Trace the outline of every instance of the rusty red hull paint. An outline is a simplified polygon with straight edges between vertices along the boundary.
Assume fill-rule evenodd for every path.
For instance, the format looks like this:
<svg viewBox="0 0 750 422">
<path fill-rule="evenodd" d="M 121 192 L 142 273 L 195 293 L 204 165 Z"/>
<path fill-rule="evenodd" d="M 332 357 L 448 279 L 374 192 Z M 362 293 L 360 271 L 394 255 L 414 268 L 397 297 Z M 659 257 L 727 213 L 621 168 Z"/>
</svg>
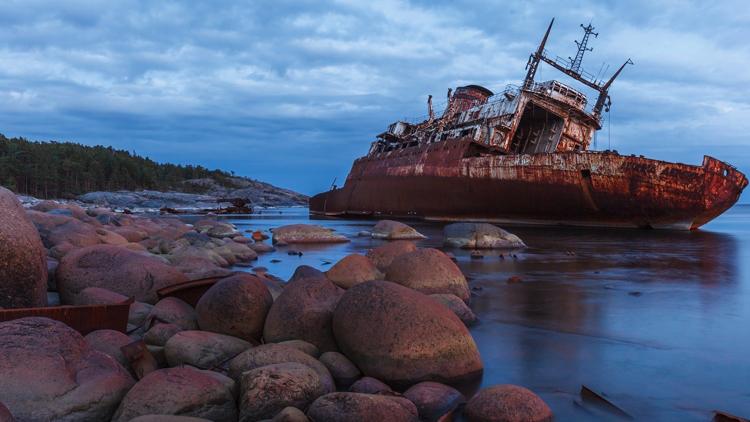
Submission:
<svg viewBox="0 0 750 422">
<path fill-rule="evenodd" d="M 468 139 L 430 144 L 368 156 L 356 160 L 343 187 L 316 195 L 310 200 L 310 210 L 313 215 L 393 217 L 445 220 L 465 220 L 528 224 L 681 229 L 696 229 L 719 215 L 735 203 L 748 183 L 746 176 L 726 163 L 707 156 L 701 166 L 672 163 L 639 157 L 597 152 L 560 152 L 554 153 L 501 155 L 483 152 L 483 147 Z"/>
<path fill-rule="evenodd" d="M 96 330 L 108 329 L 125 332 L 127 327 L 130 306 L 134 301 L 130 299 L 120 304 L 94 305 L 64 306 L 8 309 L 0 310 L 0 322 L 8 321 L 26 317 L 45 317 L 62 322 L 84 335 Z"/>
</svg>

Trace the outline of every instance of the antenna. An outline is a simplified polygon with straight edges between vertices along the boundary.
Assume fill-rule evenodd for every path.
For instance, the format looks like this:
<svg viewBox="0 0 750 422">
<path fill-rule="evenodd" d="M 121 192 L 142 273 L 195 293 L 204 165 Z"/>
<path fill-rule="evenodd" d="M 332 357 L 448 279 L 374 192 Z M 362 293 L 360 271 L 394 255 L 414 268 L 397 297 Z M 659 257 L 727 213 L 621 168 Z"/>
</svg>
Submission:
<svg viewBox="0 0 750 422">
<path fill-rule="evenodd" d="M 587 48 L 588 41 L 591 34 L 593 34 L 595 38 L 598 37 L 598 33 L 593 32 L 595 28 L 590 23 L 586 26 L 580 25 L 584 30 L 584 35 L 581 41 L 576 40 L 574 41 L 578 48 L 575 58 L 569 58 L 571 61 L 570 71 L 571 70 L 579 74 L 580 68 L 585 51 L 593 51 L 593 48 Z"/>
</svg>

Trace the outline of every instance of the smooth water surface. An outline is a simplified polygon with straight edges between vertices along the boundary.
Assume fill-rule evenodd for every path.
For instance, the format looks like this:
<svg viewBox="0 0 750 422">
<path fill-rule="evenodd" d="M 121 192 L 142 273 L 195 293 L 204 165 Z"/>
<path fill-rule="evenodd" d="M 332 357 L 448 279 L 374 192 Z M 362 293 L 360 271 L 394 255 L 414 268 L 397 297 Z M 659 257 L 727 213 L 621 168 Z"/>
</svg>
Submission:
<svg viewBox="0 0 750 422">
<path fill-rule="evenodd" d="M 506 227 L 521 237 L 529 247 L 501 259 L 498 252 L 486 253 L 484 259 L 471 259 L 468 251 L 452 250 L 476 294 L 471 305 L 481 321 L 471 329 L 483 358 L 485 369 L 482 385 L 509 383 L 523 385 L 538 393 L 552 408 L 558 420 L 605 420 L 612 417 L 576 405 L 582 383 L 603 394 L 639 420 L 710 420 L 715 409 L 750 418 L 750 205 L 739 205 L 697 232 Z M 364 253 L 384 242 L 355 235 L 375 224 L 367 220 L 322 219 L 313 223 L 331 227 L 353 239 L 347 244 L 284 247 L 271 254 L 262 255 L 256 265 L 267 267 L 271 273 L 287 280 L 298 265 L 306 264 L 324 270 L 348 253 Z M 267 229 L 287 224 L 308 222 L 307 208 L 265 210 L 260 215 L 229 217 L 240 229 Z M 410 222 L 429 238 L 419 246 L 442 247 L 442 223 Z M 523 278 L 523 284 L 509 284 L 505 281 L 514 274 Z M 302 257 L 287 255 L 291 249 L 303 252 Z"/>
</svg>

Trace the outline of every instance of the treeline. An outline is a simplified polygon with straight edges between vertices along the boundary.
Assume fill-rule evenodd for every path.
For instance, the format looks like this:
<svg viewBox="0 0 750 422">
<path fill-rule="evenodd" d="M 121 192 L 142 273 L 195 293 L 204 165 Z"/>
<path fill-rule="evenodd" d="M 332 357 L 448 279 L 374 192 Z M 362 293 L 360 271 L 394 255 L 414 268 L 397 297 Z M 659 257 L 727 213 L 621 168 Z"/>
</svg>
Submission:
<svg viewBox="0 0 750 422">
<path fill-rule="evenodd" d="M 165 190 L 178 188 L 183 191 L 190 187 L 179 184 L 184 180 L 198 178 L 212 178 L 222 185 L 229 186 L 231 174 L 218 170 L 209 170 L 201 166 L 162 164 L 126 151 L 100 146 L 86 146 L 69 142 L 44 142 L 30 141 L 23 138 L 8 138 L 0 133 L 0 185 L 19 193 L 30 195 L 40 198 L 68 198 L 92 191 L 133 190 L 147 189 Z"/>
</svg>

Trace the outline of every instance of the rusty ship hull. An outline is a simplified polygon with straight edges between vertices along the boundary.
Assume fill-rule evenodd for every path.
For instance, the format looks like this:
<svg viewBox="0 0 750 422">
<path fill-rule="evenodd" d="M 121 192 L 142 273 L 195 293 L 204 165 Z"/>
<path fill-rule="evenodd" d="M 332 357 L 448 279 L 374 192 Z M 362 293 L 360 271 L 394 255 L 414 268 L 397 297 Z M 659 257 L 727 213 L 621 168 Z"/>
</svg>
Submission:
<svg viewBox="0 0 750 422">
<path fill-rule="evenodd" d="M 387 157 L 362 157 L 355 162 L 344 186 L 315 196 L 309 201 L 312 215 L 325 216 L 412 218 L 447 221 L 460 220 L 520 224 L 676 229 L 696 229 L 722 213 L 735 203 L 748 182 L 744 175 L 728 164 L 707 156 L 701 166 L 672 163 L 634 156 L 625 156 L 607 152 L 573 152 L 506 155 L 482 154 L 483 146 L 469 140 L 429 145 L 421 151 L 402 150 L 385 153 Z"/>
<path fill-rule="evenodd" d="M 673 163 L 636 156 L 622 156 L 615 151 L 591 152 L 589 148 L 611 103 L 609 88 L 626 66 L 633 63 L 629 59 L 606 81 L 579 69 L 592 26 L 583 27 L 585 34 L 575 59 L 548 56 L 545 46 L 552 27 L 551 22 L 538 48 L 529 58 L 526 77 L 520 86 L 509 85 L 498 94 L 480 85 L 467 85 L 448 90 L 446 106 L 439 117 L 433 112 L 432 95 L 428 96 L 428 118 L 416 122 L 396 121 L 372 142 L 368 153 L 355 161 L 343 187 L 316 195 L 309 201 L 312 215 L 392 217 L 530 224 L 681 229 L 696 229 L 731 207 L 748 183 L 746 176 L 727 163 L 705 155 L 702 165 Z M 542 64 L 549 65 L 598 94 L 593 107 L 583 92 L 556 80 L 535 82 L 536 70 Z"/>
</svg>

